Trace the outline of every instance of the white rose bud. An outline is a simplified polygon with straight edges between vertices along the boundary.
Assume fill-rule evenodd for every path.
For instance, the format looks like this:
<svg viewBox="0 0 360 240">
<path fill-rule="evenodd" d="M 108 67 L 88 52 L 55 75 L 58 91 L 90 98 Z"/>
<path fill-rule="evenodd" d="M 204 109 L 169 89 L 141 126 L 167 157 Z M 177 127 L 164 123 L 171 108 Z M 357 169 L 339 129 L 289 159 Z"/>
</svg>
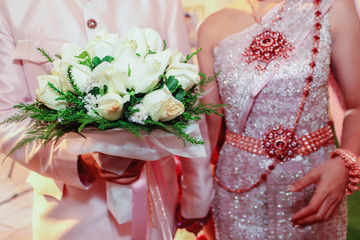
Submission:
<svg viewBox="0 0 360 240">
<path fill-rule="evenodd" d="M 106 85 L 108 86 L 108 90 L 109 92 L 118 93 L 116 94 L 122 93 L 127 94 L 127 92 L 125 84 L 123 79 L 127 77 L 127 73 L 119 71 L 118 67 L 114 64 L 106 62 L 103 62 L 94 69 L 91 75 L 93 80 L 103 86 Z"/>
<path fill-rule="evenodd" d="M 114 121 L 119 119 L 122 116 L 123 112 L 123 104 L 129 100 L 129 95 L 126 95 L 123 99 L 119 94 L 113 93 L 109 93 L 99 98 L 96 102 L 98 106 L 95 110 L 97 111 L 99 115 L 110 121 Z"/>
<path fill-rule="evenodd" d="M 113 46 L 119 42 L 121 41 L 118 36 L 117 34 L 111 34 L 106 32 L 106 30 L 102 29 L 97 32 L 96 36 L 87 43 L 86 49 L 88 53 L 91 57 L 92 58 L 96 56 L 100 58 L 101 59 L 106 56 L 113 56 Z"/>
<path fill-rule="evenodd" d="M 159 33 L 154 30 L 150 28 L 141 29 L 138 27 L 132 27 L 128 32 L 126 39 L 129 41 L 135 41 L 137 45 L 136 52 L 142 56 L 146 56 L 149 52 L 149 50 L 157 53 L 163 50 L 163 41 Z"/>
<path fill-rule="evenodd" d="M 66 101 L 62 100 L 55 100 L 59 97 L 60 97 L 56 91 L 50 87 L 48 83 L 51 83 L 56 87 L 61 90 L 61 87 L 59 83 L 59 79 L 57 76 L 51 75 L 41 75 L 37 77 L 39 87 L 36 91 L 37 100 L 43 103 L 48 107 L 51 109 L 56 110 L 67 108 L 68 104 Z"/>
<path fill-rule="evenodd" d="M 160 75 L 164 74 L 166 68 L 169 62 L 171 54 L 171 51 L 164 51 L 159 53 L 155 54 L 148 55 L 143 61 L 132 69 L 131 68 L 131 73 L 128 81 L 126 84 L 135 90 L 136 93 L 146 93 L 157 85 L 160 79 L 159 78 Z"/>
<path fill-rule="evenodd" d="M 156 90 L 148 94 L 143 98 L 142 102 L 144 107 L 153 121 L 168 121 L 173 119 L 180 115 L 184 112 L 184 105 L 179 101 L 173 97 L 171 93 L 166 86 L 164 88 Z"/>
<path fill-rule="evenodd" d="M 199 71 L 198 66 L 192 64 L 184 63 L 177 63 L 170 65 L 167 70 L 166 77 L 173 76 L 178 80 L 180 85 L 184 88 L 185 91 L 187 91 L 193 87 L 193 86 L 199 82 L 200 78 L 198 74 Z"/>
</svg>

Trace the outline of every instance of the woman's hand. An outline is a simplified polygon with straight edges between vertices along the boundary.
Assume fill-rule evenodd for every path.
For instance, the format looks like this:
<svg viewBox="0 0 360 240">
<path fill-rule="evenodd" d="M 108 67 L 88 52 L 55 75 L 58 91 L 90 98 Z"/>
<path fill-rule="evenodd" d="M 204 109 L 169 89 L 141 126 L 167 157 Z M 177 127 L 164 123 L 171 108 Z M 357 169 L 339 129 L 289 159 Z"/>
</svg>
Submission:
<svg viewBox="0 0 360 240">
<path fill-rule="evenodd" d="M 309 204 L 294 215 L 291 220 L 294 226 L 298 225 L 302 227 L 320 222 L 329 219 L 332 215 L 341 201 L 342 201 L 345 195 L 345 191 L 348 181 L 348 169 L 345 165 L 343 160 L 339 157 L 334 158 L 329 160 L 314 168 L 309 172 L 300 180 L 295 183 L 290 187 L 290 191 L 297 192 L 312 184 L 316 184 L 316 190 Z"/>
</svg>

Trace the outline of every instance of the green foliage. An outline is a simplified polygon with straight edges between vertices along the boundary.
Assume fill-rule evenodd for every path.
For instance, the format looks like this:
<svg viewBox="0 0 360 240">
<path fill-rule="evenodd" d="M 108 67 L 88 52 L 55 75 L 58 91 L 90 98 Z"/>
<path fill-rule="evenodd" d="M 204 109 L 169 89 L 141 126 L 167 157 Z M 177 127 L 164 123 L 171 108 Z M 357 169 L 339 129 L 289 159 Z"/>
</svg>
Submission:
<svg viewBox="0 0 360 240">
<path fill-rule="evenodd" d="M 180 85 L 178 80 L 173 76 L 171 76 L 165 80 L 165 84 L 168 88 L 170 92 L 174 93 Z"/>
<path fill-rule="evenodd" d="M 133 90 L 129 92 L 130 98 L 130 100 L 124 104 L 124 114 L 126 119 L 130 117 L 134 113 L 139 111 L 138 109 L 134 108 L 135 105 L 141 102 L 141 101 L 145 95 L 146 94 L 141 93 L 135 94 L 135 91 Z"/>
<path fill-rule="evenodd" d="M 358 191 L 353 194 L 349 196 L 348 197 L 348 233 L 347 240 L 359 240 L 360 238 L 360 223 L 359 225 L 360 219 L 360 204 L 359 206 L 360 198 L 360 191 Z"/>
<path fill-rule="evenodd" d="M 164 43 L 163 50 L 165 51 L 167 47 L 167 44 L 165 40 L 163 40 L 163 45 Z"/>
<path fill-rule="evenodd" d="M 333 133 L 333 138 L 337 149 L 338 147 L 339 149 L 340 145 L 338 139 L 336 135 L 335 129 L 333 125 L 331 125 L 331 129 Z"/>
<path fill-rule="evenodd" d="M 103 62 L 108 62 L 110 63 L 114 61 L 115 60 L 114 57 L 110 56 L 106 56 L 102 59 L 96 56 L 93 58 L 89 55 L 87 51 L 84 51 L 78 56 L 75 57 L 80 59 L 79 63 L 83 65 L 87 66 L 92 70 L 94 69 Z"/>
<path fill-rule="evenodd" d="M 105 84 L 103 88 L 98 87 L 94 87 L 93 89 L 89 91 L 89 94 L 96 96 L 98 95 L 103 96 L 108 92 L 108 86 L 106 85 Z"/>
<path fill-rule="evenodd" d="M 183 62 L 185 63 L 189 62 L 193 56 L 197 55 L 202 49 L 200 47 L 198 50 L 192 53 L 187 55 L 186 58 L 187 59 Z"/>
<path fill-rule="evenodd" d="M 128 64 L 128 77 L 132 76 L 131 75 L 131 71 L 130 64 Z"/>
<path fill-rule="evenodd" d="M 41 48 L 37 48 L 37 50 L 39 50 L 42 54 L 48 61 L 52 63 L 54 60 L 45 50 Z"/>
</svg>

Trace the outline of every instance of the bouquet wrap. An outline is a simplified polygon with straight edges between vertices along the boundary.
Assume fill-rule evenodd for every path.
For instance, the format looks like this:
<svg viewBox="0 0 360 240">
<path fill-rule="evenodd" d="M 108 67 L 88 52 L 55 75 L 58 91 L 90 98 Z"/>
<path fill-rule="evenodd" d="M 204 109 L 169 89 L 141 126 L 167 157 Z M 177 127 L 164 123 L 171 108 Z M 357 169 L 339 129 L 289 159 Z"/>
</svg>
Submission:
<svg viewBox="0 0 360 240">
<path fill-rule="evenodd" d="M 199 158 L 207 156 L 203 145 L 188 145 L 184 148 L 184 143 L 181 139 L 177 138 L 171 133 L 160 130 L 154 130 L 150 135 L 145 132 L 142 133 L 140 138 L 122 129 L 113 129 L 105 131 L 99 131 L 96 129 L 84 129 L 82 133 L 83 136 L 73 132 L 66 134 L 66 139 L 69 152 L 76 155 L 95 152 L 101 152 L 110 155 L 147 161 L 155 161 L 170 155 L 176 155 L 189 158 Z M 202 139 L 198 123 L 193 123 L 186 128 L 186 133 L 198 139 Z"/>
</svg>

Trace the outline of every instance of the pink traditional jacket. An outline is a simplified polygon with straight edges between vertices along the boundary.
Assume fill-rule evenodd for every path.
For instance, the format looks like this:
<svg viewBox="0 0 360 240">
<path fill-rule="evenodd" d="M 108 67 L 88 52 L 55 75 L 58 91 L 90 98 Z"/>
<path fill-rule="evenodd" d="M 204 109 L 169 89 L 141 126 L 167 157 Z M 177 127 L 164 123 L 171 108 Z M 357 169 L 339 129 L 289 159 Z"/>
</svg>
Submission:
<svg viewBox="0 0 360 240">
<path fill-rule="evenodd" d="M 184 53 L 189 53 L 189 45 L 180 1 L 176 0 L 0 0 L 0 121 L 14 113 L 12 106 L 21 102 L 32 102 L 36 99 L 35 90 L 38 86 L 36 76 L 50 73 L 51 66 L 36 48 L 41 47 L 53 55 L 60 52 L 63 42 L 72 42 L 84 47 L 89 39 L 93 37 L 98 29 L 104 28 L 109 32 L 124 35 L 131 26 L 150 27 L 160 32 L 169 47 L 178 49 Z M 10 157 L 32 171 L 27 181 L 34 187 L 34 198 L 33 225 L 34 239 L 107 239 L 131 239 L 136 229 L 131 220 L 117 219 L 108 211 L 105 181 L 98 179 L 90 186 L 84 186 L 78 177 L 77 164 L 78 156 L 69 152 L 69 142 L 66 137 L 56 143 L 51 142 L 46 145 L 33 144 L 17 151 Z M 202 218 L 208 213 L 213 194 L 209 158 L 203 157 L 198 159 L 183 158 L 181 162 L 184 176 L 183 185 L 182 215 L 187 218 Z M 175 162 L 172 155 L 162 159 L 160 163 L 168 189 L 168 196 L 164 202 L 171 233 L 174 233 L 174 217 L 178 191 L 175 170 Z M 0 125 L 0 151 L 5 154 L 25 135 L 26 123 Z M 150 206 L 150 239 L 165 239 L 163 230 L 154 215 L 154 206 Z M 94 137 L 87 140 L 92 144 L 97 144 L 105 148 L 100 139 Z M 119 200 L 131 207 L 128 197 L 119 195 Z M 122 136 L 111 136 L 108 142 L 114 142 Z M 127 189 L 131 192 L 131 186 L 123 186 Z M 138 231 L 147 231 L 139 226 Z"/>
</svg>

